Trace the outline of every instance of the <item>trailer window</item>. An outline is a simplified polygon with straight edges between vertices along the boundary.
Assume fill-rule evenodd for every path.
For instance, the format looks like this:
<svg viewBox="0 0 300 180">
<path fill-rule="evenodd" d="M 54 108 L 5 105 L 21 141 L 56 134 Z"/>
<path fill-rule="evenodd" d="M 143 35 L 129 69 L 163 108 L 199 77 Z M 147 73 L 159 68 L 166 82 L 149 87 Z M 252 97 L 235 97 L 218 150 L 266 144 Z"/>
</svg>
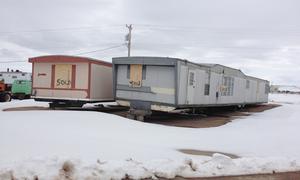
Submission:
<svg viewBox="0 0 300 180">
<path fill-rule="evenodd" d="M 189 81 L 189 85 L 192 86 L 194 85 L 194 72 L 190 72 Z"/>
<path fill-rule="evenodd" d="M 248 80 L 246 80 L 246 89 L 249 89 L 250 87 L 250 81 Z"/>
<path fill-rule="evenodd" d="M 204 91 L 204 95 L 209 95 L 210 87 L 210 71 L 206 71 L 205 76 L 205 82 Z"/>
<path fill-rule="evenodd" d="M 223 77 L 223 81 L 221 91 L 221 95 L 224 96 L 233 96 L 234 84 L 234 78 L 232 77 Z"/>
<path fill-rule="evenodd" d="M 209 95 L 210 87 L 210 85 L 209 84 L 205 84 L 204 91 L 204 95 Z"/>
<path fill-rule="evenodd" d="M 1 77 L 4 75 L 0 74 Z"/>
<path fill-rule="evenodd" d="M 18 77 L 16 76 L 12 76 L 12 78 L 16 79 Z"/>
</svg>

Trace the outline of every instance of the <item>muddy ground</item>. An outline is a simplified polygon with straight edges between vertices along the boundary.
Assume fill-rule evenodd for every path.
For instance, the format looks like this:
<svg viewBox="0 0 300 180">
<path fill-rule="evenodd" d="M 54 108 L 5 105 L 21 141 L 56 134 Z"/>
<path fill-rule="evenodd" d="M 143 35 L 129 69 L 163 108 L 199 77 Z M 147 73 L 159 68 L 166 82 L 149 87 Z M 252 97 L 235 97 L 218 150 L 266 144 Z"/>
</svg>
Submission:
<svg viewBox="0 0 300 180">
<path fill-rule="evenodd" d="M 226 176 L 213 177 L 201 178 L 188 178 L 190 180 L 300 180 L 300 171 L 297 171 L 293 172 L 282 172 L 278 173 L 274 172 L 269 174 L 258 174 L 244 175 Z M 181 180 L 186 179 L 186 178 L 176 177 L 175 180 Z"/>
<path fill-rule="evenodd" d="M 235 119 L 250 115 L 253 113 L 257 113 L 261 112 L 281 106 L 277 104 L 262 104 L 260 105 L 249 105 L 242 109 L 238 109 L 230 107 L 217 108 L 208 110 L 200 114 L 175 114 L 159 112 L 155 112 L 150 116 L 145 118 L 145 122 L 148 123 L 160 124 L 164 125 L 181 127 L 196 128 L 205 128 L 221 126 L 225 124 L 230 122 Z M 127 117 L 128 109 L 123 107 L 113 106 L 108 107 L 80 108 L 58 108 L 55 110 L 68 110 L 91 111 L 97 111 L 109 113 L 117 115 L 124 117 Z M 21 111 L 44 110 L 52 110 L 46 107 L 32 106 L 27 107 L 23 107 L 9 108 L 2 110 L 4 111 Z"/>
<path fill-rule="evenodd" d="M 281 105 L 277 104 L 263 104 L 259 105 L 246 106 L 244 109 L 236 109 L 231 107 L 219 108 L 212 109 L 201 114 L 172 114 L 168 113 L 154 112 L 150 117 L 146 117 L 145 122 L 149 123 L 160 124 L 164 125 L 181 127 L 198 128 L 205 128 L 221 126 L 237 118 L 240 118 L 244 116 L 248 116 L 254 113 L 263 112 L 263 111 L 275 108 Z M 127 115 L 127 111 L 116 111 L 111 113 L 124 117 Z"/>
</svg>

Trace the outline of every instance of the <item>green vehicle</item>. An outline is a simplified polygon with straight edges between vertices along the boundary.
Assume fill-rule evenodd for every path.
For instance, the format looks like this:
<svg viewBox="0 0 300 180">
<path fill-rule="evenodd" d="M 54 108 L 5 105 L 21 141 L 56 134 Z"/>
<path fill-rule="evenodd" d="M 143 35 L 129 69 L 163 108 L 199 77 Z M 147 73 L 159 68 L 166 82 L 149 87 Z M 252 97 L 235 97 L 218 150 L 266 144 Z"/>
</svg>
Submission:
<svg viewBox="0 0 300 180">
<path fill-rule="evenodd" d="M 22 99 L 26 98 L 26 99 L 30 98 L 32 90 L 32 82 L 29 80 L 15 80 L 12 85 L 11 91 L 12 95 L 13 98 Z"/>
</svg>

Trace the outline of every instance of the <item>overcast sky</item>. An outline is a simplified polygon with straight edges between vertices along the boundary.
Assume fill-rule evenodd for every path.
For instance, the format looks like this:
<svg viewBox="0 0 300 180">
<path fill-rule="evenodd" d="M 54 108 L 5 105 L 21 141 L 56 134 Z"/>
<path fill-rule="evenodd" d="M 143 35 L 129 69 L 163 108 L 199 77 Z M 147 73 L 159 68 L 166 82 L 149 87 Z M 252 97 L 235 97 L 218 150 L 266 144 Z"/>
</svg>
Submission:
<svg viewBox="0 0 300 180">
<path fill-rule="evenodd" d="M 1 0 L 0 5 L 0 71 L 10 68 L 31 72 L 31 65 L 26 61 L 30 57 L 52 54 L 61 54 L 85 56 L 110 61 L 112 57 L 127 55 L 127 49 L 124 45 L 127 31 L 125 24 L 133 24 L 132 39 L 132 56 L 165 56 L 182 58 L 201 63 L 217 63 L 240 69 L 246 74 L 266 79 L 275 84 L 300 85 L 300 0 L 295 0 Z M 91 53 L 85 53 L 95 50 L 104 50 Z"/>
</svg>

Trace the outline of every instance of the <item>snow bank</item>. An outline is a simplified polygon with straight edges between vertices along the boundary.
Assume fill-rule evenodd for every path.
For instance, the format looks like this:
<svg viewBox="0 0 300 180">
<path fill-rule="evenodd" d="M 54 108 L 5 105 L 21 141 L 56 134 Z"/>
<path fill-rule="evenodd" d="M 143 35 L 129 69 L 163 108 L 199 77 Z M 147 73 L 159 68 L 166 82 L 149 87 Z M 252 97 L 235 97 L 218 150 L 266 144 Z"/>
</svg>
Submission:
<svg viewBox="0 0 300 180">
<path fill-rule="evenodd" d="M 1 102 L 0 105 L 0 111 L 4 110 L 2 109 L 13 108 L 19 107 L 34 106 L 45 107 L 49 107 L 49 104 L 46 102 L 37 102 L 32 99 L 22 100 L 18 100 L 14 99 L 10 102 Z"/>
<path fill-rule="evenodd" d="M 183 177 L 206 177 L 228 175 L 250 174 L 259 173 L 270 173 L 288 171 L 299 170 L 300 166 L 298 161 L 281 158 L 247 158 L 231 159 L 231 158 L 221 154 L 215 154 L 211 157 L 205 158 L 187 158 L 179 160 L 163 159 L 152 160 L 147 162 L 141 162 L 131 159 L 115 161 L 104 161 L 98 160 L 94 163 L 90 164 L 85 164 L 79 160 L 68 160 L 70 159 L 60 160 L 55 158 L 46 160 L 44 159 L 32 159 L 18 163 L 11 164 L 4 169 L 0 170 L 0 180 L 11 180 L 12 177 L 19 179 L 23 178 L 32 179 L 36 178 L 45 180 L 60 179 L 125 179 L 123 178 L 138 179 L 151 178 L 153 179 Z"/>
<path fill-rule="evenodd" d="M 269 97 L 269 101 L 272 102 L 283 104 L 300 104 L 300 95 L 298 94 L 270 94 Z"/>
<path fill-rule="evenodd" d="M 274 171 L 300 170 L 299 164 L 300 156 L 300 133 L 299 129 L 300 125 L 300 95 L 273 94 L 269 96 L 273 103 L 281 103 L 282 106 L 260 113 L 255 113 L 219 127 L 200 129 L 180 128 L 139 122 L 113 115 L 99 112 L 79 111 L 0 111 L 0 179 L 10 178 L 12 176 L 20 178 L 25 177 L 32 179 L 37 176 L 41 179 L 53 179 L 71 176 L 75 179 L 104 179 L 128 177 L 135 179 L 146 178 L 157 178 L 161 177 L 170 178 L 177 176 L 189 177 L 260 173 L 266 173 Z M 190 155 L 180 153 L 175 149 L 190 149 L 228 153 L 237 155 L 242 158 L 233 159 L 220 154 L 215 154 L 211 157 Z M 47 103 L 37 103 L 31 100 L 2 103 L 0 109 L 22 106 L 47 106 Z"/>
</svg>

